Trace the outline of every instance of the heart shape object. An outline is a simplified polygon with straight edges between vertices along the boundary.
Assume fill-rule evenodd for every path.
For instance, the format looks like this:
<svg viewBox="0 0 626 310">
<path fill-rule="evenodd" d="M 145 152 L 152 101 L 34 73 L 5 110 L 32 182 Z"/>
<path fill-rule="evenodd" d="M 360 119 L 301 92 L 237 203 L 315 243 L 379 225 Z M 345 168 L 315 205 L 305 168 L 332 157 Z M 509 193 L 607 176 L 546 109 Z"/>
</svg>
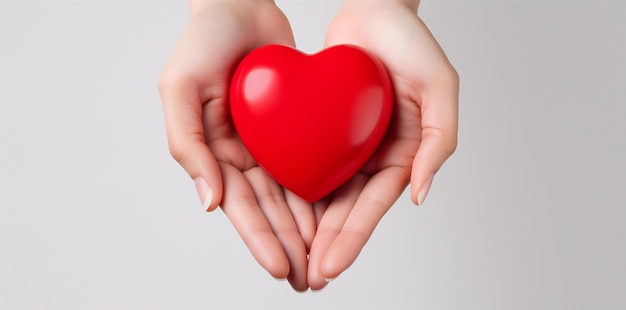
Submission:
<svg viewBox="0 0 626 310">
<path fill-rule="evenodd" d="M 257 163 L 278 183 L 309 202 L 317 201 L 336 189 L 357 173 L 374 153 L 384 136 L 392 114 L 393 98 L 392 83 L 382 63 L 363 49 L 349 45 L 337 45 L 310 56 L 286 45 L 267 45 L 251 51 L 241 62 L 233 75 L 230 93 L 230 105 L 233 122 L 243 143 Z"/>
</svg>

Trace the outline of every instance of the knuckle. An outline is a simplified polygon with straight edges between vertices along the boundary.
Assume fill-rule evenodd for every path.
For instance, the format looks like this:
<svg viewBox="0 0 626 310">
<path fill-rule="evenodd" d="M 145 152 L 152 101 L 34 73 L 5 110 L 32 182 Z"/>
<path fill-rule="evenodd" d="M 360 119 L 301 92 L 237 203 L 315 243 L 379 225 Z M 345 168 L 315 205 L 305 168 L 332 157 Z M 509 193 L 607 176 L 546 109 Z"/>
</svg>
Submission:
<svg viewBox="0 0 626 310">
<path fill-rule="evenodd" d="M 444 154 L 449 157 L 450 156 L 456 151 L 458 142 L 457 133 L 455 132 L 443 133 L 441 131 L 437 137 L 438 139 L 439 148 L 443 154 Z"/>
<path fill-rule="evenodd" d="M 281 240 L 286 240 L 293 241 L 297 242 L 300 238 L 300 234 L 297 228 L 289 227 L 286 227 L 282 228 L 274 228 L 274 233 L 280 241 Z"/>
<path fill-rule="evenodd" d="M 427 139 L 431 140 L 435 144 L 439 154 L 440 153 L 449 156 L 453 154 L 456 150 L 458 141 L 458 134 L 455 132 L 449 132 L 439 128 L 432 128 L 426 132 Z"/>
<path fill-rule="evenodd" d="M 167 89 L 171 83 L 172 80 L 171 75 L 167 70 L 161 73 L 158 78 L 157 83 L 158 88 L 161 93 Z"/>
<path fill-rule="evenodd" d="M 175 160 L 181 164 L 182 164 L 183 161 L 185 157 L 185 147 L 177 140 L 173 139 L 169 139 L 168 142 L 168 147 L 170 154 Z"/>
<path fill-rule="evenodd" d="M 451 85 L 458 88 L 460 81 L 460 76 L 457 70 L 450 64 L 449 63 L 443 71 L 442 77 L 444 81 Z"/>
<path fill-rule="evenodd" d="M 449 73 L 451 80 L 452 80 L 458 83 L 460 79 L 460 76 L 457 70 L 451 65 L 449 67 Z"/>
<path fill-rule="evenodd" d="M 453 155 L 456 150 L 458 143 L 458 136 L 456 132 L 452 133 L 449 133 L 451 134 L 445 136 L 445 139 L 441 139 L 442 147 L 444 153 L 448 156 Z"/>
<path fill-rule="evenodd" d="M 449 156 L 455 153 L 457 149 L 458 144 L 458 140 L 457 135 L 453 135 L 444 146 L 444 149 L 445 151 L 448 155 Z"/>
<path fill-rule="evenodd" d="M 170 70 L 166 69 L 159 76 L 157 82 L 158 89 L 161 94 L 165 93 L 169 91 L 174 91 L 180 89 L 186 85 L 189 85 L 191 79 L 186 75 L 181 73 L 174 70 Z"/>
</svg>

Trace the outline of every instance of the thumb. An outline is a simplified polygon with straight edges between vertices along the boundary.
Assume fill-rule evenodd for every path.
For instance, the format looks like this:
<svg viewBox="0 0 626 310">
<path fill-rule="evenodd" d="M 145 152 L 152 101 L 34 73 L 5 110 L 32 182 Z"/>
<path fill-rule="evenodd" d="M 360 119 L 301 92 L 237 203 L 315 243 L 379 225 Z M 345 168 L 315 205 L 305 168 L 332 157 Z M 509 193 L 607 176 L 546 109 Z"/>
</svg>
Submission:
<svg viewBox="0 0 626 310">
<path fill-rule="evenodd" d="M 173 157 L 186 171 L 193 180 L 201 202 L 207 211 L 212 211 L 220 204 L 222 197 L 222 179 L 218 163 L 206 143 L 202 121 L 203 100 L 199 96 L 194 86 L 195 83 L 188 78 L 165 72 L 159 80 L 159 89 L 163 106 L 169 149 Z"/>
<path fill-rule="evenodd" d="M 454 153 L 457 144 L 459 77 L 455 70 L 451 66 L 449 71 L 425 88 L 422 94 L 421 112 L 422 118 L 421 123 L 422 129 L 421 142 L 413 162 L 411 177 L 411 197 L 414 204 L 422 205 L 428 193 L 435 174 L 449 157 Z"/>
</svg>

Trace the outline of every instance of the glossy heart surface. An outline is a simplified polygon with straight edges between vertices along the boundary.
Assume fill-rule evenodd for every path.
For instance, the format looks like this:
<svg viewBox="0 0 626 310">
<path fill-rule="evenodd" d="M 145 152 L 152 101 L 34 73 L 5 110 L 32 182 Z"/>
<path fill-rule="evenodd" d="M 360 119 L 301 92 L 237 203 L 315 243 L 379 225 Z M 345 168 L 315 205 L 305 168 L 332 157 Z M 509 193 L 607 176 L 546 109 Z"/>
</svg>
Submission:
<svg viewBox="0 0 626 310">
<path fill-rule="evenodd" d="M 230 105 L 233 122 L 242 142 L 259 165 L 281 185 L 309 202 L 317 201 L 333 191 L 353 176 L 368 160 L 377 148 L 384 136 L 392 114 L 393 98 L 392 83 L 382 63 L 366 51 L 356 46 L 344 45 L 334 46 L 310 56 L 290 47 L 279 45 L 267 45 L 254 50 L 244 57 L 234 73 L 230 93 Z"/>
</svg>

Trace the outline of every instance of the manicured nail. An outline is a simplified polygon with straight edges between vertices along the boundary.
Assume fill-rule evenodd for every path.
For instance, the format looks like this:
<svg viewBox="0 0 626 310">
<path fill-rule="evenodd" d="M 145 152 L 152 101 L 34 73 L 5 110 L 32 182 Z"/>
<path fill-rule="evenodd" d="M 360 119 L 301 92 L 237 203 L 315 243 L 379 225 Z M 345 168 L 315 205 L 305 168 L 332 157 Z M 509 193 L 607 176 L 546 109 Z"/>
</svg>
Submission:
<svg viewBox="0 0 626 310">
<path fill-rule="evenodd" d="M 275 280 L 279 282 L 283 282 L 287 280 L 287 278 L 274 278 Z"/>
<path fill-rule="evenodd" d="M 213 196 L 213 194 L 211 190 L 206 182 L 202 177 L 199 177 L 194 179 L 194 181 L 199 198 L 200 199 L 204 209 L 208 211 L 208 209 L 212 202 Z"/>
<path fill-rule="evenodd" d="M 422 206 L 427 196 L 433 181 L 433 175 L 430 175 L 425 181 L 422 186 L 422 187 L 418 193 L 417 202 L 418 202 L 418 206 Z"/>
<path fill-rule="evenodd" d="M 336 278 L 337 277 L 333 278 L 325 278 L 325 280 L 328 284 L 329 283 L 335 280 Z"/>
</svg>

